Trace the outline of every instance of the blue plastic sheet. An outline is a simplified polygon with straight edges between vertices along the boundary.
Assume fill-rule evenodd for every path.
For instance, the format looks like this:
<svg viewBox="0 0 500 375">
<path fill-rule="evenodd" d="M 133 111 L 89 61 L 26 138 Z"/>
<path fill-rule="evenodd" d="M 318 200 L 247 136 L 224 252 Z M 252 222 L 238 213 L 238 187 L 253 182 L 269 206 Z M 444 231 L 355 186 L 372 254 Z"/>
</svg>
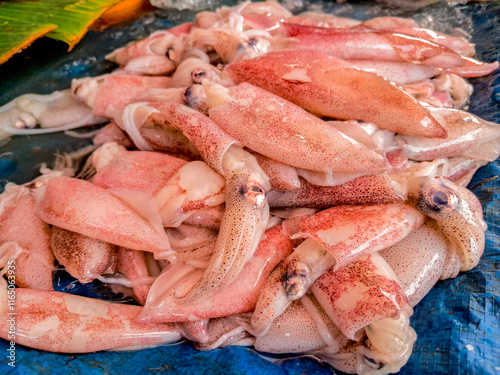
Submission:
<svg viewBox="0 0 500 375">
<path fill-rule="evenodd" d="M 478 266 L 452 280 L 440 281 L 415 309 L 411 322 L 418 335 L 412 357 L 400 373 L 406 375 L 429 374 L 500 374 L 500 178 L 500 165 L 498 160 L 478 170 L 469 187 L 481 200 L 488 227 L 485 252 Z M 145 374 L 268 374 L 272 375 L 327 374 L 335 373 L 329 366 L 307 357 L 271 362 L 249 348 L 232 347 L 206 352 L 196 350 L 190 342 L 135 352 L 105 352 L 77 355 L 49 353 L 16 345 L 16 369 L 7 366 L 8 343 L 0 339 L 0 374 Z M 101 33 L 91 32 L 70 54 L 66 53 L 64 44 L 50 40 L 42 40 L 0 67 L 0 105 L 25 92 L 47 93 L 68 87 L 71 79 L 102 74 L 113 67 L 102 58 L 105 54 L 129 41 L 142 37 L 157 29 L 170 27 L 194 17 L 193 11 L 159 11 L 150 14 L 130 24 L 118 26 Z M 479 59 L 490 61 L 500 61 L 500 4 L 492 2 L 462 5 L 453 7 L 442 4 L 429 6 L 412 15 L 421 22 L 433 23 L 442 29 L 457 25 L 472 33 Z M 89 140 L 76 140 L 58 134 L 32 137 L 16 137 L 0 149 L 0 183 L 11 181 L 23 184 L 38 175 L 36 166 L 43 162 L 52 163 L 54 151 L 69 152 L 89 144 Z M 500 123 L 500 71 L 489 76 L 473 80 L 475 90 L 469 111 L 488 120 Z M 400 12 L 362 3 L 338 5 L 327 2 L 312 2 L 338 14 L 364 19 L 380 14 L 409 15 Z M 73 293 L 80 290 L 59 274 L 57 287 L 64 289 L 68 285 L 73 285 Z M 94 285 L 91 293 L 101 293 L 98 285 Z"/>
</svg>

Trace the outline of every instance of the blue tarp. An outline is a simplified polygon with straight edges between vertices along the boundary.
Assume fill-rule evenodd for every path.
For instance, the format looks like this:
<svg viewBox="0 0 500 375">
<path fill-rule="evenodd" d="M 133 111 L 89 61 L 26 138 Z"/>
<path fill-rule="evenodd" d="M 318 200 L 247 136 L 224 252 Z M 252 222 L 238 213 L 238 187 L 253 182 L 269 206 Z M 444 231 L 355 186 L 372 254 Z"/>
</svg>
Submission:
<svg viewBox="0 0 500 375">
<path fill-rule="evenodd" d="M 500 218 L 500 178 L 499 160 L 479 169 L 469 186 L 482 203 L 488 227 L 485 252 L 480 263 L 475 269 L 452 280 L 440 281 L 416 308 L 411 321 L 418 335 L 412 357 L 400 373 L 406 375 L 429 374 L 500 374 Z M 270 362 L 248 348 L 232 347 L 206 352 L 197 351 L 190 342 L 135 352 L 104 352 L 81 355 L 70 355 L 49 353 L 16 345 L 16 369 L 7 367 L 8 344 L 0 339 L 0 373 L 39 374 L 234 374 L 290 374 L 332 374 L 333 369 L 310 358 L 299 358 Z M 192 18 L 194 13 L 186 11 L 157 11 L 128 25 L 120 25 L 101 33 L 91 33 L 68 55 L 64 44 L 49 40 L 42 40 L 0 67 L 2 82 L 0 89 L 0 105 L 25 92 L 47 93 L 68 87 L 72 78 L 101 74 L 112 66 L 102 59 L 105 54 L 129 41 L 146 35 L 159 28 L 165 28 Z M 440 28 L 456 23 L 472 32 L 478 58 L 491 62 L 500 60 L 500 3 L 491 2 L 450 7 L 443 4 L 426 7 L 416 16 L 420 21 L 432 22 L 434 17 L 446 15 Z M 43 161 L 51 163 L 55 150 L 67 152 L 89 144 L 86 140 L 72 140 L 58 135 L 32 137 L 17 137 L 0 149 L 0 182 L 12 181 L 19 183 L 27 182 L 36 176 L 35 166 Z M 473 80 L 475 89 L 470 108 L 471 112 L 488 120 L 500 123 L 500 73 L 498 70 L 490 76 Z M 324 5 L 327 10 L 345 11 L 341 15 L 353 14 L 360 18 L 369 18 L 381 8 L 362 4 L 342 5 L 326 2 L 313 2 Z M 460 14 L 465 16 L 459 21 Z"/>
</svg>

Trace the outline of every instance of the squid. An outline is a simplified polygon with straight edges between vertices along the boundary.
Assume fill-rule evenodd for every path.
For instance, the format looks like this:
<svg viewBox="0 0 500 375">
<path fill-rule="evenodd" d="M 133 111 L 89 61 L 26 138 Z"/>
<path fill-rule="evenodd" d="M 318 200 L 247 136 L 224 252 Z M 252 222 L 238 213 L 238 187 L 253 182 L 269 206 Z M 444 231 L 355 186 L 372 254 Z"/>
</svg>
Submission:
<svg viewBox="0 0 500 375">
<path fill-rule="evenodd" d="M 158 31 L 141 40 L 132 42 L 127 45 L 116 50 L 106 56 L 107 60 L 111 61 L 123 66 L 125 70 L 131 72 L 152 75 L 156 75 L 170 73 L 176 69 L 176 64 L 173 60 L 169 58 L 168 53 L 171 49 L 178 48 L 183 36 L 188 34 L 194 24 L 191 23 L 185 23 L 168 30 Z"/>
<path fill-rule="evenodd" d="M 28 94 L 23 95 L 0 107 L 0 135 L 1 139 L 14 135 L 42 134 L 68 130 L 90 125 L 104 123 L 106 119 L 93 114 L 92 110 L 82 103 L 68 90 L 56 91 L 48 95 Z M 40 127 L 35 128 L 38 124 Z"/>
<path fill-rule="evenodd" d="M 358 346 L 355 351 L 357 365 L 356 372 L 360 374 L 384 374 L 398 372 L 407 361 L 411 354 L 416 337 L 416 333 L 409 325 L 409 319 L 413 312 L 412 308 L 394 273 L 390 267 L 378 253 L 372 253 L 339 269 L 331 268 L 320 277 L 313 285 L 311 290 L 315 297 L 338 328 L 348 339 L 359 341 L 366 335 L 363 345 Z"/>
<path fill-rule="evenodd" d="M 28 187 L 11 184 L 7 184 L 4 191 L 0 196 L 0 267 L 5 268 L 9 260 L 15 260 L 15 268 L 16 286 L 34 289 L 53 290 L 52 274 L 55 259 L 50 246 L 51 238 L 51 231 L 49 225 L 42 221 L 35 213 L 35 201 Z"/>
<path fill-rule="evenodd" d="M 445 179 L 435 179 L 424 176 L 415 178 L 409 181 L 407 202 L 415 207 L 423 213 L 436 221 L 439 229 L 454 246 L 454 255 L 458 258 L 460 271 L 468 271 L 477 265 L 485 247 L 485 231 L 487 227 L 483 220 L 481 204 L 473 193 L 465 188 L 460 187 Z"/>
<path fill-rule="evenodd" d="M 91 108 L 94 116 L 113 118 L 135 97 L 145 93 L 150 89 L 160 88 L 164 88 L 168 87 L 171 81 L 171 77 L 154 77 L 115 73 L 94 77 L 90 77 L 73 80 L 71 87 L 73 94 Z"/>
<path fill-rule="evenodd" d="M 354 28 L 348 29 L 337 29 L 291 24 L 283 23 L 286 30 L 287 36 L 295 39 L 296 43 L 291 43 L 291 47 L 295 49 L 315 50 L 344 59 L 375 60 L 403 62 L 405 61 L 442 68 L 451 68 L 465 66 L 465 62 L 456 52 L 440 44 L 411 35 L 407 35 L 391 29 L 385 30 L 370 30 Z M 404 28 L 414 34 L 423 34 L 413 29 Z"/>
<path fill-rule="evenodd" d="M 77 279 L 82 283 L 87 283 L 104 274 L 111 274 L 115 272 L 118 252 L 118 247 L 109 243 L 80 234 L 52 226 L 51 248 L 55 257 L 70 275 Z"/>
<path fill-rule="evenodd" d="M 277 226 L 265 231 L 264 238 L 260 243 L 255 253 L 246 264 L 234 282 L 206 299 L 196 303 L 184 304 L 179 299 L 183 288 L 189 288 L 189 278 L 193 271 L 180 279 L 178 286 L 172 287 L 170 280 L 181 272 L 180 267 L 187 271 L 190 266 L 181 266 L 171 267 L 169 272 L 163 272 L 154 283 L 143 310 L 136 320 L 142 323 L 159 322 L 186 321 L 196 319 L 210 319 L 249 312 L 254 309 L 258 294 L 264 284 L 266 277 L 277 264 L 293 250 L 294 242 Z M 197 278 L 201 277 L 200 271 Z"/>
<path fill-rule="evenodd" d="M 431 160 L 446 157 L 474 155 L 474 159 L 489 161 L 495 160 L 500 152 L 500 126 L 482 119 L 467 112 L 459 110 L 447 108 L 440 108 L 429 106 L 428 109 L 433 116 L 439 121 L 446 130 L 449 136 L 445 139 L 420 137 L 418 136 L 396 135 L 396 139 L 407 157 L 414 160 Z"/>
<path fill-rule="evenodd" d="M 121 146 L 116 143 L 108 142 L 92 153 L 92 163 L 97 172 L 92 179 L 92 183 L 105 189 L 111 189 L 115 188 L 145 190 L 155 194 L 164 187 L 174 174 L 183 166 L 188 163 L 186 161 L 164 154 L 156 152 L 140 151 L 127 151 L 125 147 Z"/>
<path fill-rule="evenodd" d="M 154 347 L 171 343 L 178 341 L 181 337 L 180 333 L 173 323 L 164 323 L 148 325 L 144 325 L 134 322 L 134 318 L 140 311 L 142 307 L 137 306 L 118 304 L 57 292 L 31 289 L 17 288 L 15 310 L 16 314 L 16 328 L 14 341 L 19 344 L 42 350 L 63 353 L 87 353 L 102 350 L 135 350 Z M 0 280 L 2 287 L 0 294 L 2 316 L 8 316 L 9 310 L 7 299 L 7 290 L 5 280 Z M 0 337 L 6 340 L 9 335 L 8 319 L 4 319 L 0 324 Z"/>
<path fill-rule="evenodd" d="M 184 303 L 192 303 L 204 299 L 235 280 L 245 264 L 255 251 L 269 219 L 269 207 L 267 202 L 266 193 L 270 188 L 269 179 L 252 155 L 243 149 L 238 141 L 218 127 L 216 123 L 202 114 L 188 107 L 174 103 L 151 103 L 152 112 L 149 117 L 159 121 L 168 123 L 181 131 L 195 145 L 203 159 L 211 168 L 224 177 L 226 183 L 224 193 L 225 208 L 215 249 L 203 277 L 196 286 L 184 296 Z"/>
<path fill-rule="evenodd" d="M 400 285 L 412 307 L 416 306 L 430 290 L 440 278 L 444 270 L 447 251 L 449 246 L 445 236 L 436 227 L 434 223 L 429 221 L 412 231 L 408 236 L 398 243 L 379 252 L 379 253 L 389 265 L 394 272 Z"/>
<path fill-rule="evenodd" d="M 298 227 L 298 232 L 292 234 L 292 238 L 306 238 L 298 247 L 271 272 L 259 296 L 255 310 L 252 316 L 250 332 L 257 336 L 264 334 L 269 328 L 273 320 L 282 313 L 291 302 L 302 297 L 309 289 L 316 279 L 331 267 L 335 270 L 347 265 L 366 254 L 383 249 L 398 242 L 423 223 L 424 216 L 411 207 L 402 203 L 355 206 L 339 206 L 333 207 L 301 220 Z"/>
<path fill-rule="evenodd" d="M 282 97 L 317 115 L 341 119 L 354 119 L 373 123 L 380 128 L 401 134 L 431 137 L 446 138 L 446 130 L 414 99 L 397 87 L 372 73 L 360 71 L 347 62 L 313 51 L 289 50 L 268 53 L 255 59 L 235 62 L 226 68 L 230 77 L 237 83 L 248 82 Z M 360 94 L 364 97 L 364 101 L 358 100 Z"/>
<path fill-rule="evenodd" d="M 161 226 L 149 221 L 132 208 L 110 192 L 87 181 L 66 177 L 55 177 L 35 189 L 34 194 L 36 203 L 35 212 L 45 222 L 67 230 L 76 232 L 96 239 L 132 249 L 154 252 L 160 252 L 170 249 L 168 237 Z M 136 202 L 138 207 L 142 202 Z"/>
<path fill-rule="evenodd" d="M 121 273 L 127 277 L 133 289 L 134 295 L 137 301 L 142 305 L 144 305 L 153 281 L 147 266 L 145 253 L 140 251 L 119 247 L 117 257 L 116 271 Z"/>
<path fill-rule="evenodd" d="M 340 132 L 334 127 L 308 113 L 299 107 L 273 94 L 247 83 L 243 83 L 235 87 L 229 89 L 228 96 L 219 99 L 220 104 L 212 106 L 209 110 L 209 117 L 215 121 L 220 127 L 254 151 L 280 162 L 302 169 L 325 173 L 354 175 L 380 173 L 386 169 L 386 162 L 379 150 L 373 150 Z M 287 113 L 283 118 L 283 111 Z"/>
</svg>

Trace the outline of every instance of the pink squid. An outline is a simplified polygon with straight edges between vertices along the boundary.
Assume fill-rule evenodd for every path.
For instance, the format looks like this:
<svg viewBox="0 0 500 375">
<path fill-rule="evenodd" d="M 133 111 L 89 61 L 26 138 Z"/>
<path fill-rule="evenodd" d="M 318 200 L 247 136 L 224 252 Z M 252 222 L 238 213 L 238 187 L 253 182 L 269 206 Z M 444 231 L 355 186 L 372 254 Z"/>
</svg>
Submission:
<svg viewBox="0 0 500 375">
<path fill-rule="evenodd" d="M 15 260 L 15 282 L 17 286 L 22 287 L 36 289 L 53 290 L 52 277 L 52 272 L 54 268 L 54 256 L 51 249 L 50 242 L 51 231 L 49 226 L 34 213 L 35 201 L 28 187 L 7 184 L 4 191 L 0 196 L 0 252 L 1 268 L 6 267 L 10 260 Z"/>
<path fill-rule="evenodd" d="M 336 270 L 349 264 L 366 254 L 381 250 L 398 242 L 423 223 L 424 216 L 411 207 L 402 203 L 353 206 L 335 206 L 299 221 L 298 232 L 293 234 L 291 238 L 306 238 L 300 245 L 271 272 L 260 294 L 251 322 L 250 332 L 257 336 L 265 333 L 274 319 L 281 314 L 292 301 L 302 297 L 315 281 L 319 277 L 329 268 Z"/>
<path fill-rule="evenodd" d="M 398 283 L 397 278 L 392 269 L 379 254 L 373 253 L 336 270 L 332 267 L 317 280 L 310 289 L 333 322 L 348 339 L 359 341 L 366 335 L 365 343 L 356 349 L 357 373 L 387 374 L 399 371 L 406 362 L 411 354 L 416 337 L 416 333 L 409 325 L 409 319 L 413 311 L 404 292 Z"/>
<path fill-rule="evenodd" d="M 372 73 L 360 71 L 347 62 L 313 51 L 289 50 L 268 53 L 255 59 L 239 61 L 228 66 L 227 70 L 231 78 L 237 83 L 248 82 L 280 96 L 317 115 L 343 119 L 355 119 L 373 123 L 380 128 L 403 134 L 445 138 L 446 132 L 429 113 L 428 111 L 407 94 L 380 77 Z M 366 100 L 359 101 L 360 92 Z"/>
<path fill-rule="evenodd" d="M 286 29 L 288 37 L 294 38 L 295 43 L 291 43 L 290 47 L 296 49 L 314 50 L 344 59 L 395 61 L 405 61 L 443 68 L 450 68 L 464 66 L 465 62 L 456 52 L 442 45 L 433 42 L 429 40 L 392 31 L 391 29 L 383 30 L 357 29 L 359 28 L 343 29 L 325 28 L 285 23 L 283 24 Z"/>
<path fill-rule="evenodd" d="M 0 296 L 2 316 L 7 317 L 9 313 L 15 313 L 16 328 L 14 341 L 19 344 L 38 349 L 55 352 L 70 353 L 85 353 L 103 350 L 135 350 L 173 343 L 181 338 L 179 330 L 171 323 L 165 323 L 145 325 L 134 322 L 135 316 L 140 312 L 141 308 L 137 306 L 116 304 L 64 293 L 20 288 L 16 289 L 16 303 L 14 311 L 10 310 L 7 301 L 7 290 L 4 281 L 1 281 L 2 289 Z M 7 339 L 9 332 L 9 324 L 6 318 L 0 324 L 0 337 Z"/>
<path fill-rule="evenodd" d="M 264 284 L 266 277 L 279 262 L 292 251 L 294 243 L 278 226 L 267 230 L 255 253 L 245 265 L 235 281 L 203 301 L 187 304 L 180 303 L 179 297 L 182 297 L 183 290 L 191 288 L 189 284 L 197 281 L 195 277 L 191 277 L 195 271 L 189 271 L 187 266 L 181 266 L 172 267 L 169 272 L 164 271 L 153 285 L 144 308 L 137 319 L 140 323 L 183 321 L 221 317 L 253 311 L 259 292 Z M 179 280 L 177 285 L 173 286 L 170 280 L 185 271 L 189 272 Z M 199 270 L 197 278 L 202 276 Z"/>
<path fill-rule="evenodd" d="M 87 181 L 66 177 L 57 177 L 50 180 L 45 184 L 36 188 L 34 193 L 36 202 L 35 211 L 42 220 L 53 225 L 113 244 L 138 250 L 143 250 L 153 252 L 160 252 L 170 249 L 168 238 L 162 227 L 141 216 L 138 212 L 110 192 Z"/>
</svg>

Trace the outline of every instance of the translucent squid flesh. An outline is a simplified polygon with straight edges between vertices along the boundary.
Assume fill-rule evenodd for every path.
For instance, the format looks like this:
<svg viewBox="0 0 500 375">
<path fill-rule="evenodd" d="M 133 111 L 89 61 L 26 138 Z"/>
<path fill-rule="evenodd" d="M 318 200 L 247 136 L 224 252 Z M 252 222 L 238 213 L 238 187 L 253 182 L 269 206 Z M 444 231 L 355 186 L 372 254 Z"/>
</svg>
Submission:
<svg viewBox="0 0 500 375">
<path fill-rule="evenodd" d="M 184 303 L 192 303 L 200 301 L 233 282 L 254 253 L 267 226 L 269 218 L 269 206 L 267 202 L 266 193 L 270 187 L 268 178 L 262 170 L 253 156 L 239 147 L 232 146 L 224 156 L 222 167 L 226 178 L 225 195 L 225 207 L 215 248 L 201 281 L 184 297 Z"/>
<path fill-rule="evenodd" d="M 191 108 L 173 103 L 165 103 L 156 105 L 160 113 L 154 113 L 150 116 L 156 118 L 160 121 L 167 122 L 182 130 L 183 134 L 197 147 L 201 155 L 207 164 L 226 179 L 225 194 L 225 199 L 226 206 L 220 227 L 220 231 L 214 252 L 202 279 L 185 297 L 185 303 L 194 302 L 203 299 L 234 280 L 254 252 L 265 229 L 269 218 L 269 207 L 267 202 L 266 193 L 270 188 L 269 179 L 258 164 L 254 156 L 242 149 L 238 141 L 222 130 L 210 119 Z"/>
<path fill-rule="evenodd" d="M 52 275 L 55 260 L 50 245 L 50 238 L 51 234 L 49 225 L 42 221 L 35 213 L 35 201 L 29 189 L 25 187 L 12 184 L 7 184 L 4 191 L 0 196 L 0 257 L 1 267 L 5 269 L 9 260 L 15 259 L 15 269 L 16 285 L 22 287 L 36 289 L 53 290 Z"/>
<path fill-rule="evenodd" d="M 403 134 L 445 138 L 447 133 L 428 111 L 407 94 L 375 74 L 358 70 L 345 62 L 314 51 L 291 50 L 272 52 L 255 59 L 238 61 L 226 67 L 230 77 L 237 83 L 248 82 L 282 97 L 317 115 L 341 119 L 356 119 L 376 124 L 380 128 Z M 360 94 L 364 97 L 364 101 L 358 100 Z"/>
<path fill-rule="evenodd" d="M 391 267 L 397 277 L 399 283 L 412 307 L 416 305 L 430 290 L 440 278 L 444 268 L 448 244 L 443 234 L 430 223 L 425 224 L 411 232 L 406 238 L 394 245 L 379 252 L 379 253 Z"/>
<path fill-rule="evenodd" d="M 298 43 L 292 43 L 291 48 L 298 49 L 314 50 L 333 55 L 346 60 L 353 59 L 393 61 L 404 61 L 433 66 L 440 68 L 448 68 L 464 66 L 465 62 L 456 52 L 442 45 L 423 39 L 388 30 L 344 29 L 323 28 L 303 25 L 289 24 L 285 22 L 284 25 L 287 31 L 287 36 L 296 39 Z"/>
<path fill-rule="evenodd" d="M 120 146 L 115 143 L 107 143 L 92 153 L 92 162 L 97 172 L 91 181 L 96 185 L 106 189 L 115 188 L 121 188 L 145 190 L 155 194 L 166 185 L 169 180 L 179 168 L 188 162 L 169 155 L 156 152 L 142 151 L 127 151 L 124 147 Z"/>
<path fill-rule="evenodd" d="M 181 338 L 179 331 L 173 323 L 165 323 L 145 325 L 134 322 L 134 318 L 140 311 L 142 307 L 136 306 L 110 303 L 98 300 L 59 292 L 16 288 L 16 342 L 30 347 L 48 351 L 66 353 L 87 353 L 102 350 L 136 350 L 168 344 L 177 341 Z M 7 316 L 7 289 L 3 285 L 1 294 L 2 310 L 2 315 Z M 7 339 L 9 330 L 7 318 L 0 325 L 0 335 L 3 339 Z"/>
<path fill-rule="evenodd" d="M 69 231 L 53 226 L 52 228 L 51 247 L 54 254 L 59 263 L 64 266 L 67 272 L 72 276 L 76 278 L 82 283 L 86 283 L 90 282 L 102 274 L 114 273 L 117 259 L 118 247 L 107 242 L 88 237 L 84 235 Z"/>
<path fill-rule="evenodd" d="M 411 353 L 416 337 L 414 330 L 409 326 L 409 319 L 413 311 L 391 268 L 380 255 L 374 253 L 353 262 L 337 270 L 331 268 L 320 277 L 311 288 L 312 292 L 331 319 L 348 339 L 359 341 L 365 333 L 367 337 L 366 343 L 356 349 L 357 365 L 357 374 L 384 374 L 396 372 L 406 363 Z"/>
<path fill-rule="evenodd" d="M 446 130 L 449 136 L 445 139 L 401 135 L 397 135 L 396 139 L 403 149 L 406 156 L 411 159 L 416 160 L 432 160 L 445 157 L 460 156 L 464 156 L 483 145 L 494 143 L 491 150 L 486 147 L 482 147 L 475 154 L 475 159 L 483 158 L 483 160 L 492 161 L 496 159 L 500 150 L 500 125 L 483 120 L 467 112 L 449 108 L 445 108 L 427 107 L 430 112 L 441 124 Z"/>
<path fill-rule="evenodd" d="M 130 282 L 135 296 L 138 302 L 142 305 L 144 305 L 152 283 L 147 266 L 144 252 L 119 247 L 117 258 L 116 270 L 126 276 Z"/>
<path fill-rule="evenodd" d="M 167 77 L 154 77 L 133 75 L 121 74 L 110 74 L 108 75 L 80 79 L 72 81 L 72 90 L 78 98 L 86 103 L 93 111 L 94 116 L 113 118 L 121 110 L 135 97 L 146 92 L 150 89 L 157 88 L 165 88 L 169 86 L 171 78 Z"/>
<path fill-rule="evenodd" d="M 486 225 L 483 220 L 481 205 L 476 196 L 465 188 L 460 187 L 445 179 L 435 179 L 427 177 L 417 177 L 409 181 L 408 196 L 407 201 L 423 213 L 436 220 L 439 228 L 449 241 L 456 245 L 460 262 L 460 271 L 468 271 L 477 265 L 484 250 Z"/>
<path fill-rule="evenodd" d="M 386 170 L 386 163 L 382 155 L 368 149 L 363 145 L 344 135 L 331 126 L 297 106 L 273 94 L 247 83 L 243 83 L 230 89 L 229 97 L 225 103 L 211 107 L 208 115 L 223 129 L 240 141 L 247 147 L 270 158 L 295 167 L 324 172 L 374 173 Z M 282 117 L 285 112 L 287 117 Z"/>
<path fill-rule="evenodd" d="M 358 259 L 366 254 L 383 249 L 398 242 L 423 223 L 423 215 L 411 207 L 402 203 L 393 203 L 368 206 L 336 206 L 307 217 L 299 222 L 299 231 L 291 236 L 294 238 L 307 238 L 292 253 L 271 272 L 259 296 L 255 310 L 251 320 L 251 333 L 257 336 L 266 332 L 275 318 L 281 314 L 292 301 L 302 297 L 318 277 L 331 267 L 336 270 Z"/>
<path fill-rule="evenodd" d="M 160 252 L 170 249 L 169 241 L 165 232 L 156 230 L 149 221 L 141 216 L 127 204 L 106 190 L 86 181 L 67 177 L 58 177 L 50 180 L 46 185 L 37 188 L 34 193 L 36 202 L 35 211 L 43 221 L 62 228 L 117 245 L 133 249 L 154 252 Z"/>
<path fill-rule="evenodd" d="M 170 275 L 165 273 L 159 276 L 157 280 L 153 285 L 146 304 L 138 318 L 139 322 L 144 323 L 174 321 L 187 321 L 195 319 L 204 319 L 220 317 L 248 312 L 254 309 L 258 294 L 262 287 L 267 276 L 280 260 L 286 256 L 292 251 L 294 243 L 278 226 L 267 230 L 255 253 L 246 264 L 234 282 L 205 300 L 191 304 L 179 304 L 176 295 L 179 291 L 176 287 L 165 290 L 162 284 L 165 284 L 163 280 L 168 279 Z"/>
<path fill-rule="evenodd" d="M 254 347 L 257 351 L 272 353 L 302 353 L 309 352 L 329 346 L 333 351 L 340 346 L 342 341 L 346 341 L 341 333 L 321 307 L 317 309 L 310 297 L 306 295 L 299 300 L 294 301 L 288 307 L 273 323 L 268 331 L 264 335 L 256 337 Z M 317 311 L 310 311 L 311 308 Z"/>
<path fill-rule="evenodd" d="M 164 227 L 175 227 L 180 225 L 193 211 L 208 207 L 214 207 L 224 202 L 224 196 L 225 182 L 223 178 L 202 161 L 193 161 L 181 166 L 177 171 L 162 187 L 155 195 L 155 199 L 158 205 Z"/>
</svg>

